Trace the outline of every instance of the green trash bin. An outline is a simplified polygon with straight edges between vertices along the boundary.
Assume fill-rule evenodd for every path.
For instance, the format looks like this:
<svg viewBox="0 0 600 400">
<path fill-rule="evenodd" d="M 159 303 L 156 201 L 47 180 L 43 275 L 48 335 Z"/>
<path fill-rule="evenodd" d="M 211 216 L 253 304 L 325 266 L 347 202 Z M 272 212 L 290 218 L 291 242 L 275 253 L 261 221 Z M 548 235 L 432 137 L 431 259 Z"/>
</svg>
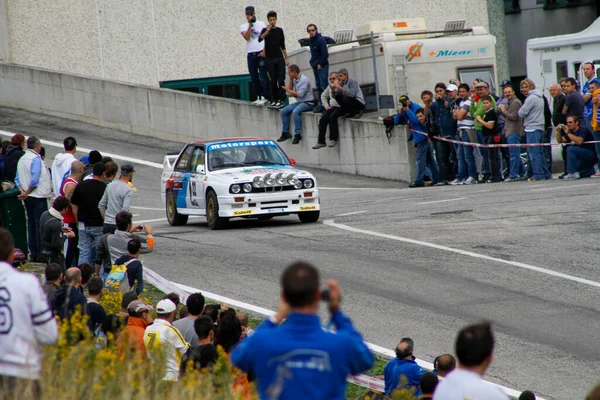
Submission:
<svg viewBox="0 0 600 400">
<path fill-rule="evenodd" d="M 20 192 L 16 187 L 0 193 L 0 220 L 3 227 L 12 233 L 15 244 L 15 247 L 21 250 L 26 256 L 28 255 L 27 228 L 27 223 L 25 209 L 22 201 L 18 199 Z"/>
</svg>

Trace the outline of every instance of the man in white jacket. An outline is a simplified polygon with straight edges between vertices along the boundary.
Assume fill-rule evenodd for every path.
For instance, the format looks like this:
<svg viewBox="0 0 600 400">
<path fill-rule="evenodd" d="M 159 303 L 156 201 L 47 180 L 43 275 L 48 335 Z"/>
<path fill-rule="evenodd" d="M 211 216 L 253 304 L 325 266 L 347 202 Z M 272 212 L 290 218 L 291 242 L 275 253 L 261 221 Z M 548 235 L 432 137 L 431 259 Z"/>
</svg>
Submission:
<svg viewBox="0 0 600 400">
<path fill-rule="evenodd" d="M 18 392 L 26 398 L 41 398 L 41 392 L 38 380 L 41 372 L 42 345 L 56 344 L 58 337 L 58 327 L 39 282 L 33 274 L 22 272 L 12 267 L 14 243 L 12 236 L 7 230 L 0 228 L 0 350 L 0 398 L 14 398 Z"/>
<path fill-rule="evenodd" d="M 65 153 L 58 153 L 55 158 L 51 168 L 52 172 L 52 187 L 55 196 L 60 196 L 60 189 L 64 180 L 70 175 L 71 168 L 71 164 L 78 159 L 74 155 L 77 148 L 77 142 L 75 138 L 71 137 L 66 137 L 63 142 Z"/>
</svg>

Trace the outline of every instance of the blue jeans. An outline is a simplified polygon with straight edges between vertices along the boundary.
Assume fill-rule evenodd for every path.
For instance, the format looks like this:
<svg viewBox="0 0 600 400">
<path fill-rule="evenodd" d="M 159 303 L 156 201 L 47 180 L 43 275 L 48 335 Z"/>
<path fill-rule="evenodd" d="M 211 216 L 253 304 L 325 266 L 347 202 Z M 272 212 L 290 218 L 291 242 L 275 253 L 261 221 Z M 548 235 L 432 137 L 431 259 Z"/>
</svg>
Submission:
<svg viewBox="0 0 600 400">
<path fill-rule="evenodd" d="M 79 264 L 84 263 L 89 263 L 93 264 L 95 262 L 96 254 L 96 249 L 99 244 L 101 237 L 103 234 L 103 226 L 86 226 L 82 223 L 79 223 L 79 240 L 78 247 L 80 251 L 79 258 Z"/>
<path fill-rule="evenodd" d="M 552 146 L 545 146 L 543 149 L 545 159 L 548 169 L 549 170 L 551 174 L 552 168 Z M 549 128 L 544 132 L 543 137 L 543 143 L 551 143 L 552 134 L 553 130 L 552 128 Z"/>
<path fill-rule="evenodd" d="M 598 160 L 594 150 L 575 145 L 571 145 L 566 148 L 567 162 L 567 173 L 572 173 L 579 172 L 581 176 L 587 176 L 591 175 L 594 165 Z"/>
<path fill-rule="evenodd" d="M 544 150 L 542 147 L 528 147 L 529 162 L 532 170 L 532 178 L 536 180 L 550 179 L 552 176 L 545 161 Z M 536 131 L 526 132 L 527 144 L 543 143 L 543 136 L 544 132 L 541 130 L 534 130 Z"/>
<path fill-rule="evenodd" d="M 473 150 L 473 147 L 464 145 L 458 145 L 457 155 L 458 161 L 458 173 L 456 177 L 459 180 L 464 180 L 470 177 L 477 179 L 477 173 Z M 468 130 L 464 129 L 459 129 L 457 135 L 457 140 L 465 142 L 470 142 L 468 132 Z"/>
<path fill-rule="evenodd" d="M 290 114 L 294 113 L 293 114 L 294 122 L 294 130 L 296 135 L 300 135 L 302 128 L 302 122 L 301 113 L 312 110 L 314 104 L 310 102 L 296 102 L 285 107 L 280 111 L 282 119 L 283 127 L 282 131 L 285 133 L 289 133 L 290 129 Z"/>
<path fill-rule="evenodd" d="M 480 158 L 481 158 L 480 165 L 478 161 L 478 164 L 480 167 L 481 174 L 483 174 L 485 179 L 488 179 L 490 176 L 490 170 L 488 164 L 488 160 L 487 149 L 483 148 L 475 148 L 474 151 L 479 152 Z M 477 130 L 477 140 L 479 144 L 485 144 L 485 140 L 483 134 L 481 130 Z M 474 157 L 477 159 L 477 156 Z"/>
<path fill-rule="evenodd" d="M 269 88 L 269 82 L 267 77 L 266 68 L 265 58 L 259 56 L 259 51 L 254 53 L 247 53 L 247 61 L 248 69 L 251 79 L 253 87 L 255 91 L 257 97 L 263 96 L 264 97 L 270 97 Z"/>
<path fill-rule="evenodd" d="M 431 143 L 427 140 L 423 140 L 415 145 L 417 150 L 416 157 L 417 176 L 414 182 L 417 184 L 424 184 L 424 179 L 427 167 L 430 169 L 432 182 L 434 184 L 439 182 L 439 172 L 437 164 L 434 158 L 433 147 Z"/>
<path fill-rule="evenodd" d="M 313 68 L 315 80 L 316 87 L 318 91 L 318 97 L 321 108 L 324 106 L 321 103 L 321 96 L 323 92 L 327 87 L 329 83 L 328 78 L 329 80 L 329 66 L 322 66 L 322 69 Z"/>
<path fill-rule="evenodd" d="M 510 156 L 510 161 L 509 174 L 508 178 L 512 179 L 516 179 L 520 176 L 525 176 L 526 171 L 520 156 L 521 151 L 521 147 L 509 147 L 508 149 Z M 517 133 L 510 133 L 506 138 L 508 144 L 520 144 L 520 135 Z"/>
<path fill-rule="evenodd" d="M 40 237 L 41 235 L 40 218 L 43 213 L 48 210 L 48 198 L 37 198 L 29 196 L 24 201 L 27 215 L 28 233 L 28 244 L 30 252 L 30 258 L 32 259 L 40 256 L 41 246 L 41 241 Z"/>
<path fill-rule="evenodd" d="M 596 154 L 599 159 L 598 165 L 599 171 L 600 169 L 600 143 L 596 143 L 595 146 Z M 591 131 L 593 132 L 593 136 L 595 141 L 600 141 L 600 131 Z"/>
</svg>

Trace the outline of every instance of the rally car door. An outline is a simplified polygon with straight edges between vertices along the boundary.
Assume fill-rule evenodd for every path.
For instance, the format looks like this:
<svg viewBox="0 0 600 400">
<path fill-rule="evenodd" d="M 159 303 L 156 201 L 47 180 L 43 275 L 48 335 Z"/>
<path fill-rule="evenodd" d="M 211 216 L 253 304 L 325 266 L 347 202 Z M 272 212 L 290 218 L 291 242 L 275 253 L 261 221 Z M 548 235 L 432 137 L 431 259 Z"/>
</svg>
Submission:
<svg viewBox="0 0 600 400">
<path fill-rule="evenodd" d="M 205 150 L 204 146 L 196 146 L 192 152 L 191 161 L 191 176 L 189 182 L 189 191 L 190 203 L 194 210 L 204 214 L 205 204 L 204 189 L 207 178 L 205 160 Z"/>
</svg>

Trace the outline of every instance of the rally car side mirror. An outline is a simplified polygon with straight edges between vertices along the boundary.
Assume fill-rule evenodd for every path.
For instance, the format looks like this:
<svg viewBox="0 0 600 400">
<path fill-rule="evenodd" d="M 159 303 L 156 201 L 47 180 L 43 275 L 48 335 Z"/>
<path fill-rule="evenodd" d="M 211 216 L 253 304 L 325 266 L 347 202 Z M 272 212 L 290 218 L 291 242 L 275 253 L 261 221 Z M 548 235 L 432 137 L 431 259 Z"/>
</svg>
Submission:
<svg viewBox="0 0 600 400">
<path fill-rule="evenodd" d="M 294 158 L 290 158 L 290 161 L 293 167 L 296 167 L 296 160 Z"/>
<path fill-rule="evenodd" d="M 205 166 L 201 164 L 196 167 L 196 172 L 200 174 L 205 174 Z"/>
</svg>

